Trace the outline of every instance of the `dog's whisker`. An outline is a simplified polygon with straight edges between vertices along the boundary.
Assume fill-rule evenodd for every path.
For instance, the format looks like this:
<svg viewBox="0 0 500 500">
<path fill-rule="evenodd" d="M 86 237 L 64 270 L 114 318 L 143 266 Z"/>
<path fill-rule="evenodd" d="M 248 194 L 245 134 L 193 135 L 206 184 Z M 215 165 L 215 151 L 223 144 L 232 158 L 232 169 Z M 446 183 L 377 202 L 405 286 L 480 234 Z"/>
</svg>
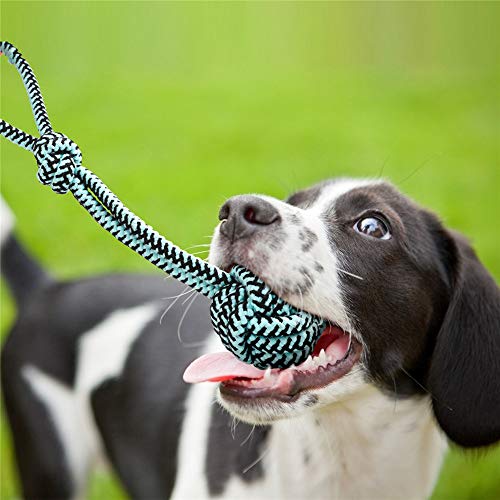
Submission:
<svg viewBox="0 0 500 500">
<path fill-rule="evenodd" d="M 233 441 L 235 438 L 235 436 L 236 428 L 238 424 L 239 423 L 237 419 L 233 416 L 231 421 L 230 430 Z"/>
<path fill-rule="evenodd" d="M 357 279 L 362 280 L 364 279 L 358 275 L 355 274 L 345 270 L 338 268 L 336 268 L 336 270 L 342 273 L 350 276 Z"/>
<path fill-rule="evenodd" d="M 453 408 L 452 408 L 445 403 L 439 399 L 433 394 L 423 385 L 401 366 L 400 365 L 400 369 L 412 380 L 422 389 L 429 394 L 432 398 L 433 399 L 439 403 L 444 405 L 448 410 L 453 411 L 454 411 Z"/>
<path fill-rule="evenodd" d="M 245 474 L 249 471 L 265 458 L 268 453 L 269 453 L 271 448 L 269 447 L 255 460 L 244 469 L 243 469 L 242 473 Z"/>
<path fill-rule="evenodd" d="M 165 310 L 160 317 L 159 324 L 161 325 L 163 320 L 166 315 L 170 310 L 176 303 L 184 294 L 180 294 L 173 300 Z"/>
<path fill-rule="evenodd" d="M 415 168 L 405 177 L 397 183 L 400 185 L 407 181 L 411 178 L 422 169 L 427 166 L 430 162 L 442 156 L 442 154 L 440 153 L 434 153 L 422 162 Z"/>
<path fill-rule="evenodd" d="M 248 435 L 240 445 L 240 446 L 244 446 L 248 441 L 251 437 L 253 434 L 255 430 L 256 425 L 253 425 Z"/>
<path fill-rule="evenodd" d="M 201 244 L 192 245 L 184 249 L 187 251 L 191 249 L 203 247 L 210 247 L 210 244 L 205 243 L 201 243 Z"/>
<path fill-rule="evenodd" d="M 186 286 L 185 290 L 179 294 L 178 295 L 162 297 L 162 300 L 176 299 L 189 293 L 192 291 L 191 287 L 187 286 Z"/>
<path fill-rule="evenodd" d="M 202 250 L 197 252 L 191 252 L 192 255 L 197 255 L 206 254 L 210 251 L 207 249 L 206 250 Z"/>
<path fill-rule="evenodd" d="M 374 178 L 378 180 L 382 179 L 383 174 L 384 170 L 390 159 L 391 155 L 392 154 L 388 154 L 385 158 L 379 170 L 378 175 Z"/>
<path fill-rule="evenodd" d="M 179 323 L 177 329 L 177 337 L 179 341 L 183 346 L 188 347 L 195 347 L 200 344 L 199 342 L 193 343 L 189 343 L 185 342 L 182 340 L 181 331 L 182 325 L 186 316 L 189 311 L 189 310 L 193 304 L 199 296 L 198 292 L 193 295 L 189 296 L 187 300 L 191 300 L 188 304 L 179 321 Z M 185 302 L 184 300 L 183 305 Z"/>
<path fill-rule="evenodd" d="M 182 303 L 182 305 L 186 304 L 186 301 L 187 303 L 196 292 L 197 294 L 196 290 L 191 290 L 191 292 L 187 298 L 186 297 Z"/>
</svg>

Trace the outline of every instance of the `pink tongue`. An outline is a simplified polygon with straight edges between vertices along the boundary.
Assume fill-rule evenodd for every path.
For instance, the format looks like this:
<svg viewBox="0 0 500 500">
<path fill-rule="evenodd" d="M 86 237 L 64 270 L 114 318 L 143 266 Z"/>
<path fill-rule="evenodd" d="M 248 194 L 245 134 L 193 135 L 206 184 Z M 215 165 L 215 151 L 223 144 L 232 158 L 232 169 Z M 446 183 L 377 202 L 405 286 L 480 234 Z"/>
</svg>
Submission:
<svg viewBox="0 0 500 500">
<path fill-rule="evenodd" d="M 248 364 L 240 361 L 231 352 L 218 352 L 220 353 L 206 354 L 193 361 L 186 369 L 183 376 L 184 381 L 188 383 L 196 383 L 208 381 L 215 382 L 233 379 L 233 378 L 242 377 L 252 379 L 258 379 L 263 378 L 265 371 Z"/>
</svg>

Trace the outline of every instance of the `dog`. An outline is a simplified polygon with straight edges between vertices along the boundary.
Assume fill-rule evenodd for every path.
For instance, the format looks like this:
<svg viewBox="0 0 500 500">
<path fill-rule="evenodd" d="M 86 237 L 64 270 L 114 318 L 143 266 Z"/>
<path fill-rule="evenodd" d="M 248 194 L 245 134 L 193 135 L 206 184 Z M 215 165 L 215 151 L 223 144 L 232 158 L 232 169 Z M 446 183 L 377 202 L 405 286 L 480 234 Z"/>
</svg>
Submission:
<svg viewBox="0 0 500 500">
<path fill-rule="evenodd" d="M 328 498 L 345 499 L 428 498 L 437 479 L 448 441 L 464 448 L 488 447 L 500 440 L 500 291 L 464 237 L 444 227 L 435 215 L 422 208 L 386 181 L 335 179 L 297 192 L 284 201 L 261 195 L 234 196 L 223 204 L 210 246 L 209 262 L 229 271 L 235 264 L 247 267 L 290 304 L 324 318 L 328 323 L 309 359 L 296 368 L 261 370 L 243 363 L 224 350 L 211 329 L 206 298 L 189 295 L 184 286 L 158 276 L 110 275 L 60 283 L 43 270 L 14 237 L 12 217 L 4 207 L 4 233 L 2 237 L 2 272 L 18 305 L 18 316 L 2 349 L 1 380 L 23 494 L 27 498 L 72 498 L 84 496 L 87 479 L 97 459 L 105 457 L 131 498 Z"/>
</svg>

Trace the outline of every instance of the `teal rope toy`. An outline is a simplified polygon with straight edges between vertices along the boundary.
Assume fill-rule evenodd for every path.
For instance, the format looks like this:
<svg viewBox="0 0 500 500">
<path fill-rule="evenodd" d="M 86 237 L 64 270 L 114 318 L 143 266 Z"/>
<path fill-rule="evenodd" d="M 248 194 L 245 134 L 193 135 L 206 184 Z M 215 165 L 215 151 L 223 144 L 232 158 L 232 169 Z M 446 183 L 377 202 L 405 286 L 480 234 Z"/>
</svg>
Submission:
<svg viewBox="0 0 500 500">
<path fill-rule="evenodd" d="M 169 275 L 211 299 L 210 314 L 214 329 L 227 349 L 242 361 L 260 368 L 284 368 L 304 362 L 312 352 L 315 344 L 326 324 L 322 319 L 300 310 L 282 300 L 260 279 L 242 266 L 236 266 L 228 273 L 184 251 L 162 236 L 127 208 L 95 174 L 82 166 L 82 155 L 77 145 L 64 135 L 53 131 L 36 77 L 28 63 L 13 45 L 5 41 L 0 43 L 0 50 L 16 68 L 22 79 L 28 95 L 35 121 L 40 137 L 34 137 L 0 119 L 0 135 L 34 154 L 38 166 L 38 178 L 41 183 L 50 186 L 55 193 L 63 194 L 70 191 L 76 199 L 103 228 L 124 244 Z"/>
</svg>

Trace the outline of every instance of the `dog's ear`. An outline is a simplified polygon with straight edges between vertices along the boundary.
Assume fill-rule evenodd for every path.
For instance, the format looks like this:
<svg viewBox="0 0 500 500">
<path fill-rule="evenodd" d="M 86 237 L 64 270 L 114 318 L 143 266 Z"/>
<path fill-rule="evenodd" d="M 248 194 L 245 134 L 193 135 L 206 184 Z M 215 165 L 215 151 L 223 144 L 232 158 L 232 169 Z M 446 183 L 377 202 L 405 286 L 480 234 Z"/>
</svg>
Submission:
<svg viewBox="0 0 500 500">
<path fill-rule="evenodd" d="M 492 444 L 500 439 L 500 290 L 491 276 L 479 261 L 469 244 L 462 236 L 447 231 L 444 255 L 451 280 L 451 299 L 442 324 L 437 336 L 427 379 L 427 387 L 433 396 L 433 409 L 438 422 L 443 430 L 452 441 L 463 447 L 478 447 Z"/>
</svg>

